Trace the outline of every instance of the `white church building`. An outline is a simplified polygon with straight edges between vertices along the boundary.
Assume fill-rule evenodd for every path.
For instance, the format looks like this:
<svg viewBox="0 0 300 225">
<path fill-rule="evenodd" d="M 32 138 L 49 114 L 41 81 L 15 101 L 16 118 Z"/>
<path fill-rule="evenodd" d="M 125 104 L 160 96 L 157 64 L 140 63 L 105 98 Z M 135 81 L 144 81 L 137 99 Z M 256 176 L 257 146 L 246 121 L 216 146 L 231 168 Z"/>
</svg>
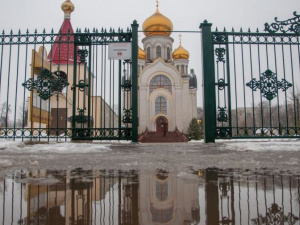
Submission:
<svg viewBox="0 0 300 225">
<path fill-rule="evenodd" d="M 139 76 L 138 83 L 139 91 L 138 95 L 139 115 L 139 134 L 147 130 L 150 132 L 171 132 L 177 129 L 180 132 L 186 132 L 192 118 L 197 117 L 197 79 L 192 68 L 189 75 L 189 52 L 181 45 L 181 36 L 179 45 L 173 52 L 173 45 L 174 39 L 170 36 L 173 30 L 173 25 L 170 19 L 161 14 L 157 4 L 156 12 L 144 21 L 142 28 L 145 36 L 142 40 L 143 49 L 139 47 L 138 56 L 138 66 Z"/>
</svg>

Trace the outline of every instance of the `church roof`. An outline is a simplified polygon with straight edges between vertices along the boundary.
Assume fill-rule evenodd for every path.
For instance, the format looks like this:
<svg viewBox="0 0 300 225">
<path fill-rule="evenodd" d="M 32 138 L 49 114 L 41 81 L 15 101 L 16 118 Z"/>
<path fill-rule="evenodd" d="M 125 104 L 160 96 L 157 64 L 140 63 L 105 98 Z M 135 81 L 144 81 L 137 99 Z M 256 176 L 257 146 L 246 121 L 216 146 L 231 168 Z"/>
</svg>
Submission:
<svg viewBox="0 0 300 225">
<path fill-rule="evenodd" d="M 166 17 L 162 14 L 160 13 L 158 8 L 158 4 L 157 3 L 157 8 L 155 13 L 144 21 L 143 25 L 142 29 L 143 28 L 144 35 L 147 37 L 152 36 L 170 36 L 173 30 L 173 25 L 170 19 Z"/>
<path fill-rule="evenodd" d="M 71 4 L 70 0 L 66 0 L 66 2 L 62 4 L 62 10 L 65 12 L 65 17 L 63 23 L 57 36 L 56 37 L 51 49 L 48 55 L 48 59 L 54 64 L 73 64 L 74 62 L 74 42 L 74 37 L 74 33 L 70 19 L 70 14 L 74 8 L 73 6 L 72 10 L 68 10 L 63 7 L 66 3 Z M 77 55 L 77 60 L 79 60 L 79 58 Z"/>
</svg>

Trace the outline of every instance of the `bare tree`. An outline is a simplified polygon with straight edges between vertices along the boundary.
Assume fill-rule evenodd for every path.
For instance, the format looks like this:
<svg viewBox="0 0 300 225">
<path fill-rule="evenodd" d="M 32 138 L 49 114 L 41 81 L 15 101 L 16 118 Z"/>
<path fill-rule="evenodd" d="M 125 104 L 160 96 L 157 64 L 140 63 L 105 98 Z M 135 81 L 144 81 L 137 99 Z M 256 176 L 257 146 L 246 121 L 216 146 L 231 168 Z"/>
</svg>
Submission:
<svg viewBox="0 0 300 225">
<path fill-rule="evenodd" d="M 7 102 L 3 102 L 0 107 L 0 126 L 2 126 L 3 128 L 3 126 L 7 127 L 9 123 L 9 114 L 11 111 L 11 105 L 8 105 Z"/>
</svg>

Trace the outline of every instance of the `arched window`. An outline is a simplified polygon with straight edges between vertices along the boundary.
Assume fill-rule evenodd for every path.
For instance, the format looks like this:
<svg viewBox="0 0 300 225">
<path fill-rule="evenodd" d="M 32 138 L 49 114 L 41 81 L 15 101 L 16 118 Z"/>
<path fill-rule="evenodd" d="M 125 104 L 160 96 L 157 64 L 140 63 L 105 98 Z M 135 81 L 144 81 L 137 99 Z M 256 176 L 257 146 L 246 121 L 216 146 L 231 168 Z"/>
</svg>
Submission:
<svg viewBox="0 0 300 225">
<path fill-rule="evenodd" d="M 165 114 L 166 116 L 167 112 L 167 102 L 165 98 L 165 97 L 160 96 L 156 98 L 155 103 L 155 114 Z"/>
<path fill-rule="evenodd" d="M 152 79 L 150 82 L 150 93 L 154 90 L 159 88 L 163 88 L 168 90 L 168 91 L 172 92 L 172 84 L 170 80 L 167 76 L 163 75 L 158 75 L 153 78 Z"/>
<path fill-rule="evenodd" d="M 147 50 L 147 59 L 150 60 L 151 56 L 150 47 L 148 47 Z"/>
<path fill-rule="evenodd" d="M 156 49 L 156 58 L 162 57 L 161 56 L 161 46 L 157 46 Z"/>
<path fill-rule="evenodd" d="M 170 47 L 167 47 L 167 60 L 171 59 L 170 58 Z"/>
</svg>

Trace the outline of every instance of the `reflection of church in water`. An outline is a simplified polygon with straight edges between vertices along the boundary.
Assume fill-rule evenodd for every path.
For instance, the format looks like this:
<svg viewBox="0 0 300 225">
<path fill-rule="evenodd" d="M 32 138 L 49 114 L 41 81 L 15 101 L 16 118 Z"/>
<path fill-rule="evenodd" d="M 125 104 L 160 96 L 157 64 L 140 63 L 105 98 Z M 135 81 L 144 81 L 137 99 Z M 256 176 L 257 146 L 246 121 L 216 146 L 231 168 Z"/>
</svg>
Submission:
<svg viewBox="0 0 300 225">
<path fill-rule="evenodd" d="M 126 172 L 117 175 L 112 171 L 84 171 L 80 169 L 76 169 L 68 172 L 62 171 L 47 171 L 43 170 L 32 173 L 22 175 L 22 179 L 26 177 L 29 180 L 38 179 L 34 184 L 24 184 L 20 182 L 20 189 L 18 186 L 19 180 L 15 179 L 15 184 L 11 183 L 7 183 L 8 186 L 16 186 L 15 196 L 7 195 L 7 199 L 17 198 L 16 196 L 21 196 L 20 206 L 11 212 L 15 217 L 20 218 L 17 223 L 22 225 L 32 224 L 81 225 L 104 224 L 135 225 L 167 224 L 182 225 L 196 224 L 200 222 L 199 195 L 198 181 L 197 176 L 187 182 L 185 182 L 178 177 L 178 173 L 169 173 L 164 171 L 152 172 L 143 172 L 137 173 L 136 171 Z M 9 224 L 9 216 L 5 221 Z M 0 186 L 0 193 L 4 195 L 1 191 L 1 183 Z M 8 213 L 9 207 L 6 212 Z"/>
<path fill-rule="evenodd" d="M 160 13 L 157 4 L 157 9 L 155 13 L 144 21 L 142 28 L 146 37 L 142 39 L 143 49 L 139 48 L 138 55 L 139 83 L 139 131 L 140 133 L 148 129 L 149 132 L 173 131 L 177 129 L 181 132 L 186 132 L 189 124 L 192 118 L 196 117 L 197 113 L 197 78 L 192 69 L 190 74 L 188 73 L 189 57 L 189 52 L 181 45 L 181 37 L 179 46 L 173 51 L 173 45 L 174 39 L 170 36 L 173 30 L 173 24 L 169 19 Z"/>
</svg>

